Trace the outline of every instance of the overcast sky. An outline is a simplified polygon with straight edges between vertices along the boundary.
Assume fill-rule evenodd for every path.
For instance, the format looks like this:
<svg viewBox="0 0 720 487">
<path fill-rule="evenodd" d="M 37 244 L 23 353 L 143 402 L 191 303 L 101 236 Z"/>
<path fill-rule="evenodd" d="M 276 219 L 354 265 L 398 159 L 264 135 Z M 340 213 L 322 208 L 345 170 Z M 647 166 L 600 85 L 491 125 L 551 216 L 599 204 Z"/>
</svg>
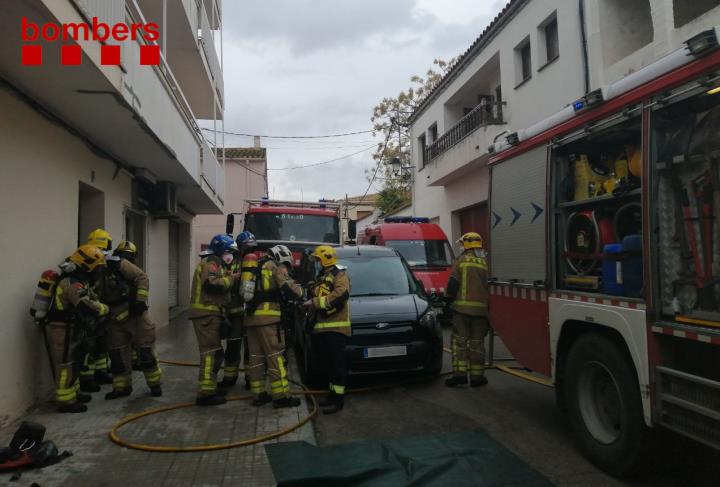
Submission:
<svg viewBox="0 0 720 487">
<path fill-rule="evenodd" d="M 226 101 L 226 131 L 273 135 L 320 135 L 368 130 L 373 106 L 385 96 L 393 96 L 410 85 L 409 77 L 426 72 L 435 57 L 448 59 L 465 51 L 504 4 L 503 0 L 234 0 L 223 2 L 224 30 L 224 70 Z M 316 200 L 321 197 L 336 198 L 363 194 L 368 186 L 363 170 L 373 167 L 370 150 L 342 160 L 310 169 L 273 170 L 335 159 L 377 145 L 370 134 L 332 139 L 300 140 L 262 139 L 262 145 L 268 148 L 270 193 L 272 198 Z M 225 146 L 252 146 L 252 140 L 248 137 L 226 136 Z"/>
</svg>

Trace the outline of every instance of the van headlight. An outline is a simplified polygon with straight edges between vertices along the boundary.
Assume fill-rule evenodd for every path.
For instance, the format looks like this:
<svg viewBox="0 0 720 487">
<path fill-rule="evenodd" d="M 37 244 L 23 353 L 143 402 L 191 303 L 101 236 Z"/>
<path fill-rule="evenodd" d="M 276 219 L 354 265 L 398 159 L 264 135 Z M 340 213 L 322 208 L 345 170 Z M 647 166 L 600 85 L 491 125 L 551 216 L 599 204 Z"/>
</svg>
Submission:
<svg viewBox="0 0 720 487">
<path fill-rule="evenodd" d="M 429 329 L 433 329 L 437 324 L 437 313 L 433 308 L 429 308 L 427 312 L 421 317 L 419 321 L 420 325 Z"/>
</svg>

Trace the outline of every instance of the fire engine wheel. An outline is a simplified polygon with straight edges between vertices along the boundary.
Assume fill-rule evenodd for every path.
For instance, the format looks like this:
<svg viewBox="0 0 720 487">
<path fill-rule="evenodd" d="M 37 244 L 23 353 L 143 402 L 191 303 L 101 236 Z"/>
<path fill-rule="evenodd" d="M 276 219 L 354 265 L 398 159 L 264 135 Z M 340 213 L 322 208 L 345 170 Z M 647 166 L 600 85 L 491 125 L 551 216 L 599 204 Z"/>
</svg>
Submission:
<svg viewBox="0 0 720 487">
<path fill-rule="evenodd" d="M 579 338 L 569 351 L 566 370 L 567 385 L 566 394 L 571 424 L 575 435 L 585 456 L 605 471 L 616 476 L 627 475 L 637 470 L 642 460 L 647 429 L 645 425 L 638 383 L 633 364 L 626 352 L 608 338 L 598 334 L 589 334 Z"/>
</svg>

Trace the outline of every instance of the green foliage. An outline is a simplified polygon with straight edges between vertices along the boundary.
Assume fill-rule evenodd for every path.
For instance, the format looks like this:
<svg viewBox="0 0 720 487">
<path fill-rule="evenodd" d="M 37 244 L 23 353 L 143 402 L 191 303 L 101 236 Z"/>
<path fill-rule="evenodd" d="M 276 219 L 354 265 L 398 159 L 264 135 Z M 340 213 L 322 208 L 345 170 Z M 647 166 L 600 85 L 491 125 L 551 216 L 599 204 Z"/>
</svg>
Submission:
<svg viewBox="0 0 720 487">
<path fill-rule="evenodd" d="M 410 203 L 411 199 L 411 193 L 400 188 L 387 186 L 378 193 L 377 205 L 383 214 L 388 214 Z"/>
</svg>

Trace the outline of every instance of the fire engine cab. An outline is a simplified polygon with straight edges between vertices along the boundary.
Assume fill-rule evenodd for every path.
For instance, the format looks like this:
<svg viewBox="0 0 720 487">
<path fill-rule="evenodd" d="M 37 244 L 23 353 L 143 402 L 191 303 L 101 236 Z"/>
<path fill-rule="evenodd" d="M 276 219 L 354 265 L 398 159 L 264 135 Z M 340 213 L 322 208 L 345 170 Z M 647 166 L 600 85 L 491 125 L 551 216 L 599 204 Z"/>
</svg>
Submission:
<svg viewBox="0 0 720 487">
<path fill-rule="evenodd" d="M 421 281 L 426 292 L 430 296 L 435 295 L 441 298 L 445 293 L 445 289 L 449 278 L 454 256 L 447 238 L 440 226 L 429 222 L 429 218 L 419 217 L 388 217 L 381 223 L 369 226 L 357 236 L 358 244 L 388 246 L 400 252 L 407 262 L 414 276 Z"/>
<path fill-rule="evenodd" d="M 682 48 L 608 86 L 590 93 L 544 121 L 514 133 L 491 147 L 490 174 L 490 317 L 493 327 L 519 362 L 525 367 L 553 378 L 559 405 L 567 411 L 580 448 L 597 465 L 616 476 L 634 471 L 645 453 L 649 428 L 664 427 L 720 449 L 720 55 L 717 28 L 692 37 Z"/>
</svg>

